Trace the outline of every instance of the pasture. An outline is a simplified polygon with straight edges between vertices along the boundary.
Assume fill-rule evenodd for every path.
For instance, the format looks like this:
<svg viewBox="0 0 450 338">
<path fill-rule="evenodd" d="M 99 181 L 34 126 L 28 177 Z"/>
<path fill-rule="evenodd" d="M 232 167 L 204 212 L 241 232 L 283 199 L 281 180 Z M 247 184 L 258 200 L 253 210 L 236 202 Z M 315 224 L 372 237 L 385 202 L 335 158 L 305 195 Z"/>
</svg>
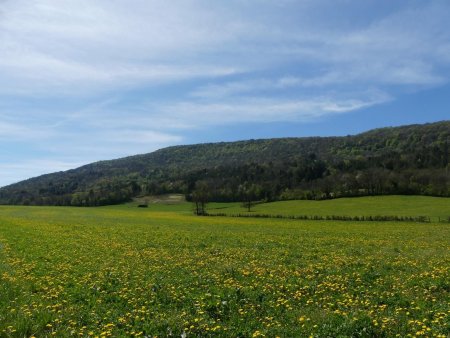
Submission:
<svg viewBox="0 0 450 338">
<path fill-rule="evenodd" d="M 91 208 L 41 207 L 0 207 L 0 337 L 65 336 L 92 337 L 118 336 L 177 337 L 347 337 L 434 336 L 447 337 L 450 333 L 450 251 L 450 225 L 446 223 L 362 222 L 310 221 L 192 216 L 190 204 L 181 203 L 172 205 L 156 205 L 141 209 L 132 204 L 112 207 Z M 385 215 L 386 204 L 395 212 L 392 200 L 364 205 L 365 199 L 356 199 L 329 212 L 323 206 L 310 213 L 363 212 Z M 404 211 L 405 215 L 415 212 L 429 216 L 448 216 L 449 202 L 437 207 L 412 208 Z M 299 203 L 294 202 L 276 202 L 285 206 L 285 213 L 298 212 Z M 217 208 L 242 211 L 239 205 L 211 204 L 210 208 Z M 268 212 L 270 204 L 255 206 Z"/>
<path fill-rule="evenodd" d="M 238 203 L 211 204 L 208 209 L 211 213 L 216 212 L 222 212 L 228 214 L 255 214 L 286 215 L 293 216 L 297 215 L 318 216 L 329 216 L 333 215 L 342 216 L 410 216 L 414 217 L 421 216 L 425 216 L 434 221 L 450 218 L 450 199 L 446 198 L 423 196 L 402 196 L 394 195 L 392 196 L 375 196 L 351 198 L 343 198 L 317 201 L 313 200 L 302 200 L 282 201 L 267 203 L 255 204 L 249 212 Z"/>
</svg>

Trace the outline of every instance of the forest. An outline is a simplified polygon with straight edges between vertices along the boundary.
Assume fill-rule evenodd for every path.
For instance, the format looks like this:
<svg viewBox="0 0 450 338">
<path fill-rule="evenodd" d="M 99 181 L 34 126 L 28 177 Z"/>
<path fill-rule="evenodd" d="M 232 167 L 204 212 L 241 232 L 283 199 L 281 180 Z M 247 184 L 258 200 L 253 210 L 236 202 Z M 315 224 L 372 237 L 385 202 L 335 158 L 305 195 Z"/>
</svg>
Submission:
<svg viewBox="0 0 450 338">
<path fill-rule="evenodd" d="M 0 204 L 96 206 L 124 203 L 137 196 L 183 193 L 189 201 L 198 197 L 210 201 L 269 201 L 299 199 L 329 199 L 341 197 L 396 194 L 409 195 L 450 196 L 450 120 L 436 123 L 376 129 L 356 135 L 339 137 L 306 137 L 252 140 L 169 147 L 148 154 L 132 156 L 115 160 L 97 162 L 72 170 L 45 175 L 17 183 L 0 189 Z"/>
</svg>

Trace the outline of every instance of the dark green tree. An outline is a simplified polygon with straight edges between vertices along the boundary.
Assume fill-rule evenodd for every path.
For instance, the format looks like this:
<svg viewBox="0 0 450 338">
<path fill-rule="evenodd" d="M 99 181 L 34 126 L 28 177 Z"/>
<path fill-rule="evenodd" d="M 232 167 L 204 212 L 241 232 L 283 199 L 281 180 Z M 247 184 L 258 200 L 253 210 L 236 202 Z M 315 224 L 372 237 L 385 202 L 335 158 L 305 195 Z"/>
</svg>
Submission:
<svg viewBox="0 0 450 338">
<path fill-rule="evenodd" d="M 209 200 L 210 194 L 209 187 L 206 181 L 197 181 L 195 185 L 195 189 L 192 194 L 192 201 L 194 204 L 194 213 L 197 215 L 205 215 L 207 214 L 206 210 L 206 206 Z"/>
<path fill-rule="evenodd" d="M 261 191 L 260 187 L 255 184 L 251 184 L 247 182 L 246 181 L 243 185 L 239 186 L 239 191 L 241 196 L 242 202 L 242 206 L 246 208 L 248 212 L 250 212 L 252 207 L 255 205 L 255 202 L 259 195 L 260 189 Z"/>
</svg>

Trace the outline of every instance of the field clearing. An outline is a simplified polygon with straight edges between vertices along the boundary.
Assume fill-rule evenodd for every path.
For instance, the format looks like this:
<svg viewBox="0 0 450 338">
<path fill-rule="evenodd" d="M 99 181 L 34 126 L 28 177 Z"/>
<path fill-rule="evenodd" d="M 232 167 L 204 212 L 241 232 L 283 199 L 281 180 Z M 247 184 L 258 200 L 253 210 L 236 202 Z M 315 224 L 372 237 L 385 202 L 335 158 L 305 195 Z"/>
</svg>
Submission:
<svg viewBox="0 0 450 338">
<path fill-rule="evenodd" d="M 450 251 L 450 225 L 442 223 L 352 222 L 198 217 L 190 215 L 191 205 L 184 203 L 177 205 L 162 205 L 139 209 L 131 205 L 97 208 L 33 207 L 0 207 L 0 337 L 49 336 L 168 336 L 259 337 L 359 336 L 370 337 L 419 335 L 447 337 L 450 333 Z M 432 214 L 448 212 L 437 208 L 427 210 Z M 286 202 L 286 211 L 293 210 L 291 202 Z M 210 208 L 227 206 L 210 204 Z M 229 208 L 240 208 L 237 203 Z"/>
<path fill-rule="evenodd" d="M 301 200 L 285 201 L 257 204 L 252 208 L 250 213 L 238 203 L 218 205 L 213 204 L 207 209 L 213 212 L 222 212 L 228 214 L 250 214 L 289 215 L 328 216 L 332 215 L 347 216 L 425 216 L 429 217 L 434 221 L 450 217 L 450 198 L 433 197 L 425 196 L 381 196 L 350 198 L 343 198 L 328 200 L 317 201 L 311 200 Z"/>
<path fill-rule="evenodd" d="M 240 214 L 244 215 L 265 214 L 271 215 L 300 216 L 329 216 L 333 215 L 344 216 L 423 216 L 429 217 L 432 221 L 436 221 L 450 218 L 450 198 L 433 197 L 425 196 L 403 196 L 394 195 L 390 196 L 381 196 L 350 198 L 341 198 L 337 199 L 316 201 L 312 200 L 303 200 L 281 201 L 255 204 L 252 208 L 250 212 L 238 202 L 228 203 L 209 203 L 206 210 L 211 213 L 224 213 L 230 215 Z M 154 211 L 176 212 L 188 215 L 192 214 L 193 210 L 192 203 L 182 201 L 178 194 L 173 199 L 179 201 L 174 203 L 170 199 L 159 198 L 149 199 L 149 210 Z M 128 209 L 135 209 L 140 202 L 134 202 L 132 203 L 110 207 L 115 209 L 119 208 Z"/>
</svg>

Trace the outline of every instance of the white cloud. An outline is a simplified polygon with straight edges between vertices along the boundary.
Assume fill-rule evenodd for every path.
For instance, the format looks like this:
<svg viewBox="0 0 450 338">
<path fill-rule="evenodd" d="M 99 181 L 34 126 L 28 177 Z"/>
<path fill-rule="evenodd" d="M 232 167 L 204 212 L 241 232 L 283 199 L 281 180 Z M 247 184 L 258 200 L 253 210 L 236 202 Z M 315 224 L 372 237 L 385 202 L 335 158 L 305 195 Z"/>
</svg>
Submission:
<svg viewBox="0 0 450 338">
<path fill-rule="evenodd" d="M 50 95 L 64 90 L 66 95 L 72 91 L 86 93 L 87 91 L 108 89 L 147 82 L 174 81 L 187 78 L 208 77 L 227 75 L 236 71 L 234 67 L 216 62 L 200 63 L 189 61 L 188 56 L 199 52 L 202 48 L 223 42 L 229 33 L 218 34 L 220 26 L 211 22 L 211 16 L 199 7 L 182 2 L 136 1 L 130 2 L 94 1 L 81 1 L 65 0 L 56 2 L 47 0 L 23 1 L 19 0 L 1 3 L 2 13 L 0 24 L 0 55 L 0 70 L 2 74 L 0 81 L 0 91 L 11 93 L 36 93 Z M 184 56 L 186 62 L 181 61 Z"/>
<path fill-rule="evenodd" d="M 120 145 L 153 145 L 157 144 L 162 145 L 178 143 L 182 141 L 182 137 L 180 136 L 151 130 L 121 129 L 119 130 L 112 130 L 101 133 L 102 138 L 104 138 L 108 143 Z"/>
<path fill-rule="evenodd" d="M 205 98 L 212 99 L 230 96 L 237 94 L 241 94 L 271 90 L 272 91 L 278 91 L 301 84 L 301 79 L 293 76 L 287 76 L 275 79 L 259 79 L 228 82 L 219 85 L 215 84 L 206 85 L 193 91 L 191 94 L 192 97 Z"/>
<path fill-rule="evenodd" d="M 0 119 L 0 141 L 9 140 L 25 141 L 41 139 L 45 139 L 49 138 L 53 136 L 51 131 L 47 130 L 34 129 L 24 125 L 2 121 Z"/>
<path fill-rule="evenodd" d="M 50 172 L 63 171 L 77 167 L 87 163 L 68 161 L 68 162 L 51 159 L 30 159 L 32 160 L 17 161 L 6 163 L 0 162 L 0 171 L 3 175 L 0 175 L 0 187 L 20 181 L 24 179 L 41 175 L 46 174 Z"/>
<path fill-rule="evenodd" d="M 366 28 L 335 36 L 327 42 L 330 54 L 320 59 L 330 63 L 343 79 L 347 78 L 353 81 L 379 84 L 410 85 L 437 85 L 447 81 L 450 73 L 440 71 L 439 68 L 448 66 L 448 61 L 440 52 L 442 46 L 448 45 L 450 38 L 450 32 L 445 28 L 450 14 L 450 6 L 445 1 L 434 1 L 422 6 L 416 6 L 394 13 L 372 23 Z"/>
<path fill-rule="evenodd" d="M 404 90 L 418 90 L 447 83 L 450 76 L 450 32 L 447 27 L 450 14 L 450 5 L 445 1 L 398 3 L 390 10 L 381 10 L 377 3 L 375 12 L 352 12 L 352 3 L 344 0 L 331 3 L 324 1 L 259 1 L 151 0 L 7 0 L 0 3 L 0 140 L 11 146 L 23 141 L 29 145 L 29 152 L 22 155 L 27 159 L 33 151 L 47 152 L 47 158 L 57 164 L 47 171 L 58 170 L 58 163 L 82 163 L 148 151 L 186 141 L 183 135 L 187 129 L 201 129 L 236 123 L 292 122 L 307 121 L 366 108 L 393 100 Z M 346 11 L 330 10 L 329 6 L 344 6 Z M 13 167 L 1 167 L 6 171 Z"/>
<path fill-rule="evenodd" d="M 301 77 L 304 85 L 323 85 L 352 81 L 368 81 L 373 85 L 377 83 L 412 84 L 426 85 L 439 83 L 448 78 L 435 69 L 436 63 L 448 63 L 448 57 L 443 46 L 448 44 L 450 34 L 445 28 L 450 9 L 445 2 L 435 2 L 412 9 L 401 10 L 379 20 L 370 21 L 367 27 L 352 29 L 336 27 L 330 28 L 322 24 L 327 17 L 316 13 L 314 1 L 301 4 L 287 1 L 281 5 L 269 1 L 259 4 L 259 11 L 247 12 L 255 6 L 256 2 L 222 4 L 199 1 L 152 1 L 62 0 L 57 2 L 49 0 L 10 0 L 0 4 L 2 11 L 0 23 L 0 69 L 2 76 L 0 91 L 11 93 L 36 93 L 50 95 L 61 91 L 66 95 L 71 92 L 82 93 L 148 83 L 154 84 L 163 81 L 177 81 L 200 77 L 214 78 L 239 72 L 262 70 L 286 63 L 319 62 L 317 69 L 329 68 L 333 71 L 306 75 L 297 74 L 291 78 Z M 291 19 L 281 20 L 287 12 Z M 297 16 L 294 22 L 292 12 Z"/>
<path fill-rule="evenodd" d="M 22 157 L 17 154 L 2 151 L 0 162 L 0 187 L 15 182 L 47 173 L 71 169 L 100 160 L 105 160 L 143 153 L 147 153 L 169 145 L 179 144 L 184 140 L 181 136 L 142 128 L 138 130 L 129 130 L 121 128 L 110 128 L 106 130 L 86 129 L 83 135 L 69 129 L 61 131 L 55 130 L 52 136 L 38 134 L 28 135 L 29 139 L 28 153 Z M 11 136 L 23 142 L 22 136 L 26 137 L 27 133 L 20 129 L 16 130 L 10 127 L 8 137 L 4 134 L 0 134 L 5 148 L 12 143 Z M 0 132 L 3 132 L 1 124 Z"/>
<path fill-rule="evenodd" d="M 187 101 L 164 105 L 157 107 L 148 107 L 149 111 L 153 111 L 156 119 L 177 121 L 182 126 L 186 128 L 195 128 L 209 126 L 219 126 L 224 124 L 243 123 L 253 122 L 258 123 L 277 122 L 295 122 L 308 121 L 328 115 L 349 112 L 387 102 L 392 98 L 384 92 L 373 90 L 364 92 L 347 94 L 350 98 L 330 95 L 316 96 L 302 99 L 270 98 L 228 98 L 217 101 L 197 102 Z"/>
</svg>

